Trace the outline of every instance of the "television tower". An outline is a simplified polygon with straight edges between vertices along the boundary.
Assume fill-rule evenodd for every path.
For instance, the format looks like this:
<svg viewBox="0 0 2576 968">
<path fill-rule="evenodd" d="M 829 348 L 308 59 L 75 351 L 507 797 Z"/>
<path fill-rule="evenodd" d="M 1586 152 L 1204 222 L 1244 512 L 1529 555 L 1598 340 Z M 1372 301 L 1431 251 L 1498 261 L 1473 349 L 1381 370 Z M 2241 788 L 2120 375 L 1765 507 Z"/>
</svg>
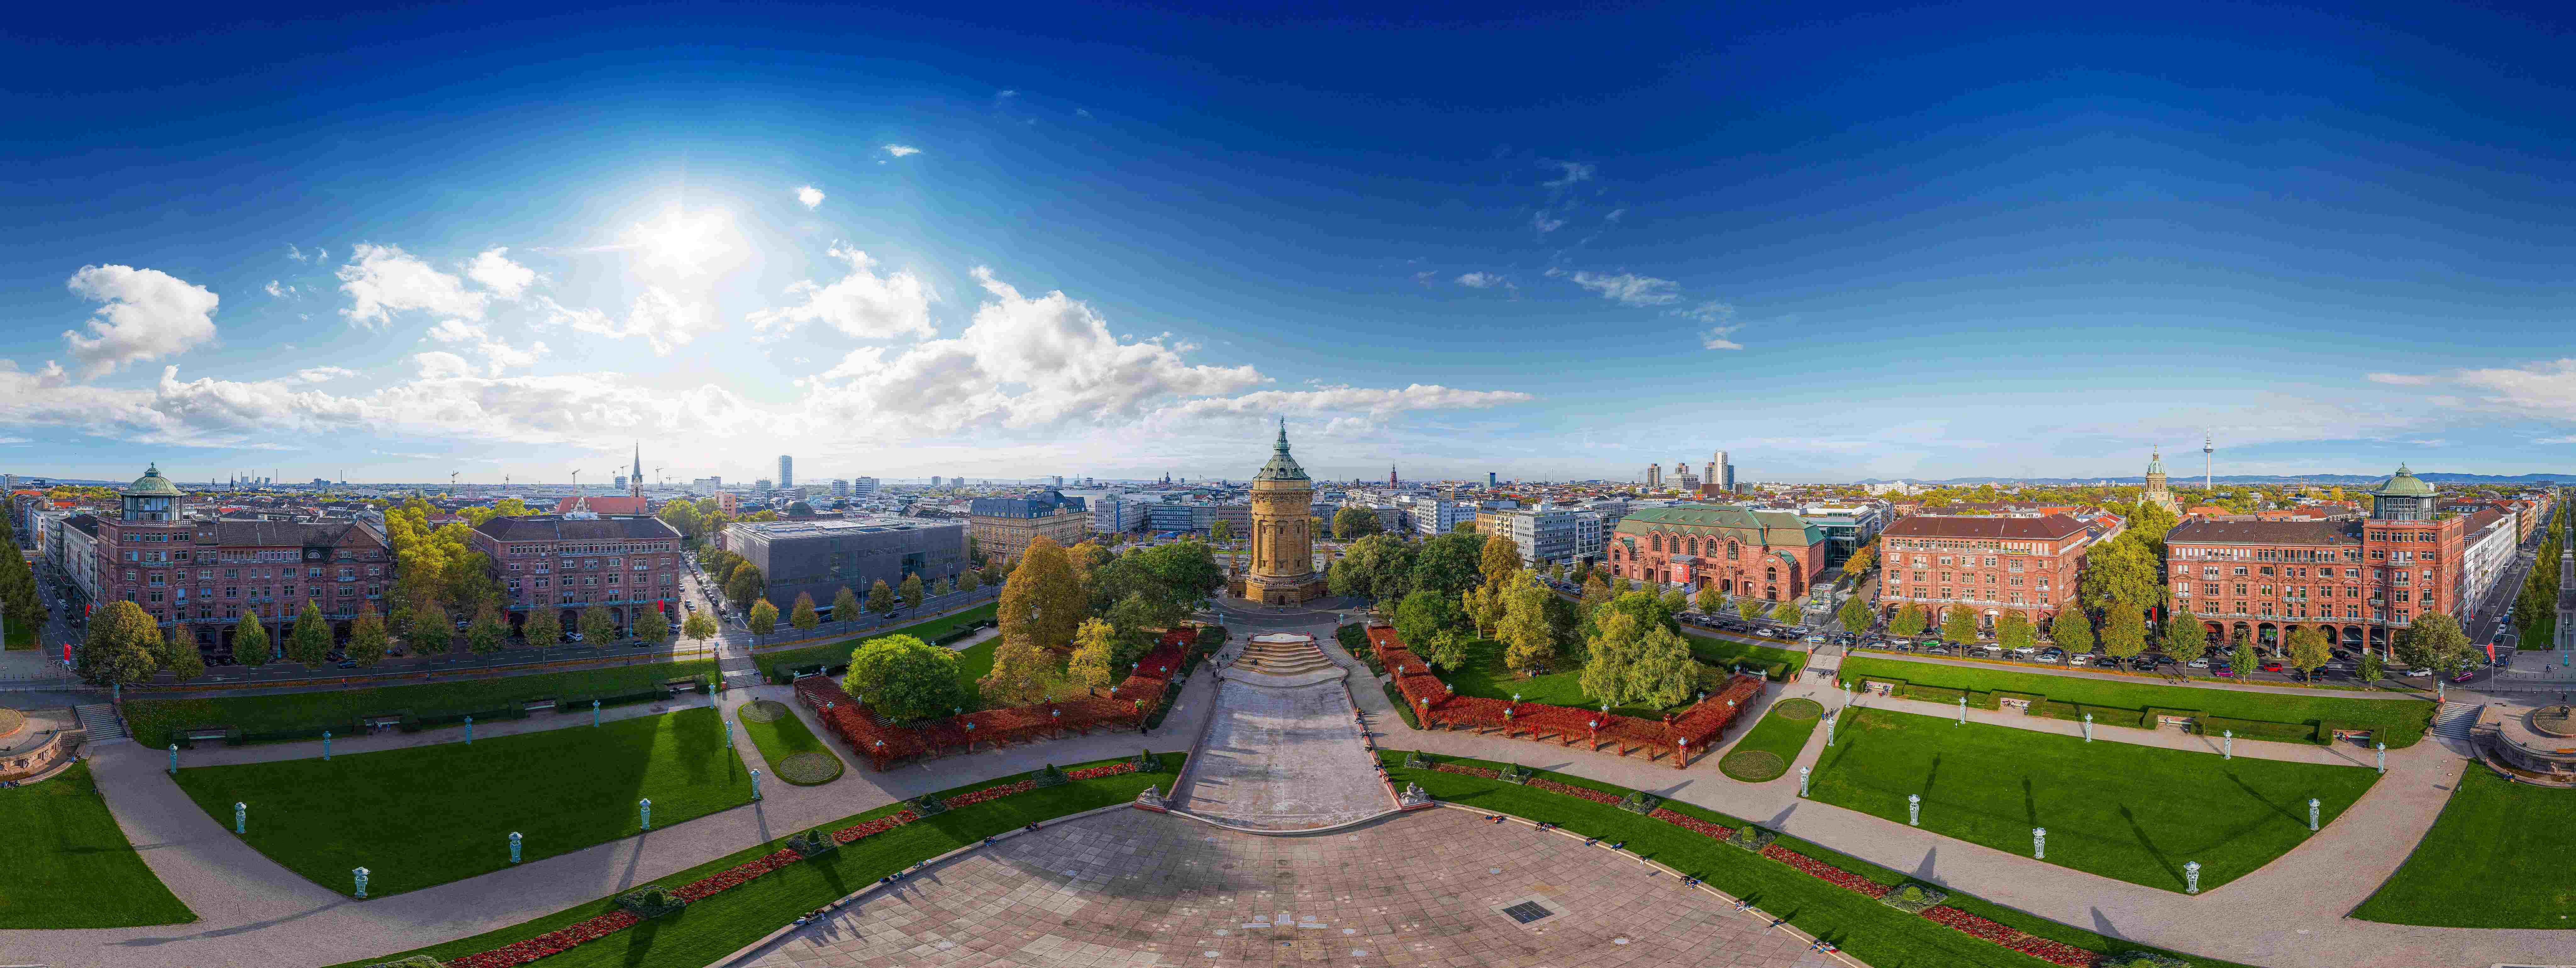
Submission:
<svg viewBox="0 0 2576 968">
<path fill-rule="evenodd" d="M 2204 438 L 2204 491 L 2214 492 L 2213 479 L 2211 472 L 2211 463 L 2213 451 L 2210 435 L 2205 431 Z"/>
</svg>

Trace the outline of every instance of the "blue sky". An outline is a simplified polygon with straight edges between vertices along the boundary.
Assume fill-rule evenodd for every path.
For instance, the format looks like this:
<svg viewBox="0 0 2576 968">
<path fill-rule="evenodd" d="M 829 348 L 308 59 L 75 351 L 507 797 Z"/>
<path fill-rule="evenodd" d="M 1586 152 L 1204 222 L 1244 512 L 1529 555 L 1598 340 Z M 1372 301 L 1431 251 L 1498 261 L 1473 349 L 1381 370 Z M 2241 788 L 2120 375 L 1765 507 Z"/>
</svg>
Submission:
<svg viewBox="0 0 2576 968">
<path fill-rule="evenodd" d="M 2564 27 L 2495 11 L 2161 4 L 2148 19 L 2071 17 L 2061 4 L 1741 14 L 1697 4 L 1519 16 L 1480 4 L 1403 19 L 1299 4 L 1225 15 L 1062 3 L 1031 8 L 635 7 L 517 19 L 503 6 L 222 24 L 204 10 L 32 26 L 10 41 L 0 202 L 0 316 L 13 337 L 0 383 L 0 463 L 23 473 L 123 478 L 151 460 L 184 479 L 276 469 L 284 478 L 598 480 L 638 440 L 667 477 L 763 477 L 792 452 L 803 476 L 1246 475 L 1266 457 L 1265 421 L 1287 417 L 1306 466 L 1325 476 L 1615 478 L 1726 448 L 1749 479 L 2136 474 L 2152 445 L 2187 452 L 2209 428 L 2224 472 L 2576 471 L 2576 355 L 2567 340 L 2576 216 Z"/>
</svg>

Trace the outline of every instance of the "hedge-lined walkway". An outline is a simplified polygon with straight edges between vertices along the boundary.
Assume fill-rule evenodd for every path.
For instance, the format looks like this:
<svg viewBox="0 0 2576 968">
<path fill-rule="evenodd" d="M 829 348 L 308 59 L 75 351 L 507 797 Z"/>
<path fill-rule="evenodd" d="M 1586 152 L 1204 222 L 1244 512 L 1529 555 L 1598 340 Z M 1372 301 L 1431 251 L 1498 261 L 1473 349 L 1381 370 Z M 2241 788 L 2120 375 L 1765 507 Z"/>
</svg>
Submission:
<svg viewBox="0 0 2576 968">
<path fill-rule="evenodd" d="M 230 746 L 212 740 L 178 752 L 182 768 L 251 764 L 322 757 L 324 743 L 316 739 Z M 332 757 L 465 742 L 465 730 L 460 725 L 407 733 L 392 729 L 382 733 L 332 737 L 330 744 Z M 475 722 L 475 741 L 570 728 L 592 728 L 593 715 L 586 707 L 573 713 L 537 712 L 522 718 Z M 667 700 L 601 708 L 598 722 L 612 723 L 714 705 L 717 699 L 701 692 L 692 692 Z M 165 749 L 157 751 L 166 766 L 168 753 Z"/>
<path fill-rule="evenodd" d="M 2239 736 L 2232 744 L 2233 756 L 2292 762 L 2376 767 L 2374 752 L 2349 742 L 2323 747 L 2310 743 L 2255 740 Z M 2222 735 L 2200 736 L 2172 728 L 2148 730 L 2096 724 L 2092 730 L 2093 741 L 2225 755 L 2230 746 Z M 2018 709 L 1985 710 L 1972 705 L 1966 708 L 1967 721 L 2050 734 L 2081 737 L 2085 731 L 2083 722 L 2030 714 Z M 1960 713 L 1959 706 L 1863 693 L 1840 702 L 1830 696 L 1823 697 L 1829 709 L 1841 709 L 1846 701 L 1862 707 L 1885 709 L 1956 720 Z M 2391 750 L 2392 759 L 2404 751 Z"/>
</svg>

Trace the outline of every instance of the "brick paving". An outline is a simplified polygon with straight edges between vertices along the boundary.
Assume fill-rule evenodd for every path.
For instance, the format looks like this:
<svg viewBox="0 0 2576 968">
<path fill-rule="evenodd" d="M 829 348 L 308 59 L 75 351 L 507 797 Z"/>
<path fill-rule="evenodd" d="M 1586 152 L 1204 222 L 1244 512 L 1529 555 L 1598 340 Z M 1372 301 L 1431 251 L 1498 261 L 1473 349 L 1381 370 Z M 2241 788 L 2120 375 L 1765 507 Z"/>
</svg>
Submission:
<svg viewBox="0 0 2576 968">
<path fill-rule="evenodd" d="M 1496 966 L 1500 968 L 1584 968 L 1588 966 L 1822 967 L 1840 964 L 1758 919 L 1619 854 L 1516 824 L 1493 826 L 1466 811 L 1436 810 L 1404 815 L 1324 837 L 1272 837 L 1233 832 L 1145 811 L 1118 811 L 1063 824 L 955 858 L 792 933 L 733 963 L 758 968 L 897 968 L 901 966 L 1095 966 L 1101 968 L 1201 965 Z M 1550 912 L 1524 926 L 1501 911 L 1526 902 Z"/>
</svg>

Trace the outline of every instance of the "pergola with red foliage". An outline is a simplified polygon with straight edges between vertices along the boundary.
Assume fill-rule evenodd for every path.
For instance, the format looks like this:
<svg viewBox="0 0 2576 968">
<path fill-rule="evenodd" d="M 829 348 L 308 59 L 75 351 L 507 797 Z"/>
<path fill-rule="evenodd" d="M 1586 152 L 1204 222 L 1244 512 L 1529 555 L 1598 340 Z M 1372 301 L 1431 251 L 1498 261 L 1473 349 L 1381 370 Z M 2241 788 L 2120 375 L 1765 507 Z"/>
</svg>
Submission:
<svg viewBox="0 0 2576 968">
<path fill-rule="evenodd" d="M 1571 747 L 1579 743 L 1589 750 L 1614 749 L 1622 758 L 1641 751 L 1650 759 L 1668 755 L 1676 769 L 1686 768 L 1694 754 L 1709 751 L 1763 691 L 1763 678 L 1737 673 L 1716 694 L 1708 695 L 1678 715 L 1667 715 L 1659 721 L 1571 707 L 1460 696 L 1434 675 L 1429 665 L 1407 649 L 1393 628 L 1377 624 L 1366 630 L 1373 651 L 1424 728 L 1469 729 L 1479 733 L 1498 730 L 1505 738 L 1524 738 Z"/>
<path fill-rule="evenodd" d="M 1130 677 L 1109 690 L 1109 695 L 973 712 L 902 727 L 884 722 L 871 707 L 852 698 L 834 678 L 818 675 L 798 679 L 793 688 L 798 701 L 816 714 L 827 729 L 882 771 L 907 760 L 968 753 L 1088 733 L 1091 729 L 1122 726 L 1139 728 L 1163 704 L 1185 657 L 1191 632 L 1167 632 L 1156 648 L 1140 661 Z"/>
</svg>

